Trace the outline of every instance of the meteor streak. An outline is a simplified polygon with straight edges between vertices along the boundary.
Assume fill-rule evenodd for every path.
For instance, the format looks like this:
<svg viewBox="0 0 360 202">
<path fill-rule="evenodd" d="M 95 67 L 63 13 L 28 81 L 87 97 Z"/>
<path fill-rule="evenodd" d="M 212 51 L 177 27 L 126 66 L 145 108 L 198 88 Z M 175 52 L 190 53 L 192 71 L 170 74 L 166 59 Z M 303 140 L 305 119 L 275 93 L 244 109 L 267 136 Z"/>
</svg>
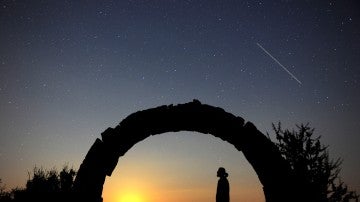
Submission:
<svg viewBox="0 0 360 202">
<path fill-rule="evenodd" d="M 274 57 L 262 46 L 258 43 L 256 43 L 257 45 L 258 46 L 269 56 L 279 65 L 294 79 L 301 85 L 303 83 L 295 77 L 287 68 L 283 65 Z"/>
</svg>

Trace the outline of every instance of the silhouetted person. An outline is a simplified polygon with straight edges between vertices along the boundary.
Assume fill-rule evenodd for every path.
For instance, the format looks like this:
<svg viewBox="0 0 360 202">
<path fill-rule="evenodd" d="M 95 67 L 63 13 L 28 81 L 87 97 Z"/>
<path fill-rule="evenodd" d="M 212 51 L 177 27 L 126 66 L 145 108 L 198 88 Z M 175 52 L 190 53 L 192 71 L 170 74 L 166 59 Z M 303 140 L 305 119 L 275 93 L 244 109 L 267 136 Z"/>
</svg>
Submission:
<svg viewBox="0 0 360 202">
<path fill-rule="evenodd" d="M 219 177 L 218 183 L 217 186 L 216 198 L 216 202 L 229 202 L 230 199 L 229 194 L 229 183 L 227 179 L 228 175 L 223 167 L 220 167 L 217 172 L 217 177 Z"/>
</svg>

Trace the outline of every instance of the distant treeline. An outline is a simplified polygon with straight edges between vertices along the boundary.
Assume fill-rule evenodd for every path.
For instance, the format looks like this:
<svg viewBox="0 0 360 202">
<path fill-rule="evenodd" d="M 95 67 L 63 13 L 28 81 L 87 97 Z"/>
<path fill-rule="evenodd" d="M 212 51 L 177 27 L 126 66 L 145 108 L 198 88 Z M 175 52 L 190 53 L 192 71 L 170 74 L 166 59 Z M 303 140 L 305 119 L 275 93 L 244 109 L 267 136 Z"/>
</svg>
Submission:
<svg viewBox="0 0 360 202">
<path fill-rule="evenodd" d="M 0 202 L 28 202 L 32 201 L 43 202 L 48 201 L 46 202 L 70 201 L 72 197 L 72 190 L 76 172 L 73 168 L 69 168 L 68 166 L 64 166 L 60 172 L 55 169 L 47 170 L 43 168 L 34 167 L 33 171 L 28 173 L 30 175 L 25 188 L 15 188 L 9 191 L 6 191 L 4 186 L 0 184 Z"/>
</svg>

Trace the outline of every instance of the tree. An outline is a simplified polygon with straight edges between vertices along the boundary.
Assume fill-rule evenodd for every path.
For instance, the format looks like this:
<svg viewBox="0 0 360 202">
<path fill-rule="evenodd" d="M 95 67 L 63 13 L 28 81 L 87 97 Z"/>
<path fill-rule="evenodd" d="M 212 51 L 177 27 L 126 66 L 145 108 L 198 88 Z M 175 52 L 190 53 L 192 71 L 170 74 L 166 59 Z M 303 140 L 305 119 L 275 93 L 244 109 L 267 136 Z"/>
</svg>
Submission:
<svg viewBox="0 0 360 202">
<path fill-rule="evenodd" d="M 59 173 L 56 169 L 46 170 L 41 167 L 39 168 L 35 166 L 32 172 L 28 172 L 29 178 L 26 184 L 26 188 L 16 188 L 9 191 L 5 191 L 5 186 L 2 185 L 2 182 L 0 178 L 0 202 L 24 202 L 33 201 L 44 202 L 53 201 L 51 202 L 70 201 L 72 198 L 73 191 L 72 193 L 73 184 L 76 172 L 73 168 L 69 168 L 66 164 Z"/>
<path fill-rule="evenodd" d="M 69 169 L 68 166 L 64 166 L 62 170 L 59 175 L 60 183 L 60 190 L 63 192 L 70 192 L 72 190 L 74 181 L 74 178 L 76 174 L 76 172 L 73 168 Z"/>
<path fill-rule="evenodd" d="M 0 177 L 0 197 L 1 197 L 6 193 L 5 190 L 5 186 L 2 185 L 2 181 Z"/>
<path fill-rule="evenodd" d="M 73 168 L 69 169 L 68 166 L 64 166 L 60 174 L 56 169 L 46 170 L 35 166 L 32 173 L 29 172 L 29 178 L 27 181 L 25 189 L 15 190 L 13 194 L 14 201 L 18 202 L 29 201 L 36 201 L 40 202 L 51 201 L 55 202 L 60 201 L 68 201 L 71 199 L 72 189 L 74 178 L 76 172 Z"/>
<path fill-rule="evenodd" d="M 0 178 L 0 202 L 10 202 L 12 199 L 12 191 L 6 191 L 5 185 L 2 185 L 2 181 Z"/>
<path fill-rule="evenodd" d="M 48 193 L 59 192 L 60 188 L 60 183 L 58 175 L 58 172 L 54 169 L 47 171 L 43 168 L 39 168 L 35 166 L 33 170 L 32 176 L 30 180 L 30 172 L 29 175 L 29 179 L 26 184 L 26 191 L 32 193 Z"/>
<path fill-rule="evenodd" d="M 66 164 L 61 171 L 59 174 L 56 169 L 46 170 L 35 166 L 31 175 L 29 172 L 29 179 L 26 184 L 26 191 L 34 193 L 38 192 L 47 193 L 66 192 L 70 192 L 72 189 L 73 184 L 75 175 L 76 175 L 76 171 L 72 168 L 70 170 Z"/>
<path fill-rule="evenodd" d="M 0 178 L 0 201 L 6 201 L 8 194 L 5 190 L 5 186 L 3 184 L 2 186 L 2 181 Z"/>
<path fill-rule="evenodd" d="M 276 135 L 276 144 L 283 157 L 288 161 L 295 177 L 303 182 L 301 185 L 309 194 L 307 201 L 322 202 L 348 202 L 352 200 L 358 201 L 358 196 L 355 191 L 350 191 L 347 185 L 342 182 L 340 178 L 340 173 L 342 160 L 339 158 L 335 160 L 329 158 L 328 146 L 324 146 L 320 141 L 321 136 L 313 137 L 314 128 L 309 127 L 309 124 L 296 125 L 297 131 L 282 130 L 280 121 L 277 125 L 271 124 Z"/>
</svg>

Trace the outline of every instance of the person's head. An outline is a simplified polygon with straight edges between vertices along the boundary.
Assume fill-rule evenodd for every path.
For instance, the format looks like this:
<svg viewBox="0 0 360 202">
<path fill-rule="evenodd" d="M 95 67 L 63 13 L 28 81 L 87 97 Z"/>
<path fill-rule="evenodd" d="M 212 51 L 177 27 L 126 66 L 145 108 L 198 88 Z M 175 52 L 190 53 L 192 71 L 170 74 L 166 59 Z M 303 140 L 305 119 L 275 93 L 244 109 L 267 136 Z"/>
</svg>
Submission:
<svg viewBox="0 0 360 202">
<path fill-rule="evenodd" d="M 220 166 L 217 172 L 217 177 L 228 177 L 228 173 L 226 172 L 225 168 L 221 167 Z"/>
</svg>

